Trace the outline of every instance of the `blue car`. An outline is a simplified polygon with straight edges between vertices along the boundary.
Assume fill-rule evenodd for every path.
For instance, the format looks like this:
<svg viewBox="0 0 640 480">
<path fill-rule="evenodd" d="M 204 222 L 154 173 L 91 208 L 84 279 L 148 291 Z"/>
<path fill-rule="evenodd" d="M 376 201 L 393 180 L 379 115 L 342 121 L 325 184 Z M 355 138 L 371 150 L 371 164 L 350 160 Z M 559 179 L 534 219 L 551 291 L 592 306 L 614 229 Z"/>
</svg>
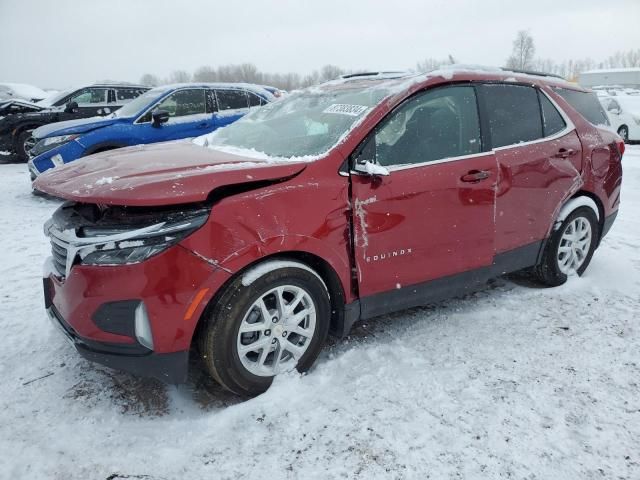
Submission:
<svg viewBox="0 0 640 480">
<path fill-rule="evenodd" d="M 32 180 L 45 171 L 97 152 L 134 145 L 174 140 L 203 135 L 233 122 L 248 112 L 250 108 L 257 107 L 270 102 L 276 98 L 267 88 L 248 84 L 204 84 L 183 84 L 164 86 L 151 89 L 108 116 L 80 119 L 49 124 L 36 129 L 33 134 L 36 143 L 30 151 L 29 168 Z"/>
</svg>

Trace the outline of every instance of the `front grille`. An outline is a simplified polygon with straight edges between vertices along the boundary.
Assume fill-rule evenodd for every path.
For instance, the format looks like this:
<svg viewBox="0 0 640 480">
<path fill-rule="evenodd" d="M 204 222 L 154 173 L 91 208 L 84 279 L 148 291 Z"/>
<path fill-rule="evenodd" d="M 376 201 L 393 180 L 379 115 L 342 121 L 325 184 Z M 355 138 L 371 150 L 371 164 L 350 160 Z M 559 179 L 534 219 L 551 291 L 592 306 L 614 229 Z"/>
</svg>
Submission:
<svg viewBox="0 0 640 480">
<path fill-rule="evenodd" d="M 49 230 L 52 252 L 53 262 L 55 270 L 59 273 L 60 276 L 65 277 L 67 272 L 66 271 L 68 251 L 68 244 L 64 241 L 56 236 L 54 230 Z"/>
</svg>

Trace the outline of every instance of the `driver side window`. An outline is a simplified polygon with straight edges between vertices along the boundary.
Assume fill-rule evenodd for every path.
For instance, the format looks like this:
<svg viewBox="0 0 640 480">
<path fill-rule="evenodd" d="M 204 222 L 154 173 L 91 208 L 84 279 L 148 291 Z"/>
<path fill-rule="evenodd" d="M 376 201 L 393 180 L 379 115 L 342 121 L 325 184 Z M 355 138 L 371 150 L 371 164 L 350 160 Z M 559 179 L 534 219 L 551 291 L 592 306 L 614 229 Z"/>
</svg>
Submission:
<svg viewBox="0 0 640 480">
<path fill-rule="evenodd" d="M 451 86 L 428 91 L 409 99 L 387 118 L 375 133 L 376 160 L 378 164 L 386 166 L 418 164 L 477 153 L 481 151 L 480 129 L 475 90 L 470 86 Z"/>
<path fill-rule="evenodd" d="M 151 122 L 153 112 L 159 110 L 163 110 L 169 113 L 170 122 L 172 118 L 198 114 L 204 114 L 207 110 L 206 93 L 204 89 L 193 89 L 189 90 L 182 90 L 175 92 L 164 99 L 151 110 L 139 119 L 137 123 L 144 123 Z"/>
<path fill-rule="evenodd" d="M 204 114 L 206 111 L 205 89 L 193 89 L 191 90 L 181 90 L 171 95 L 162 101 L 155 109 L 168 111 L 170 117 L 178 117 L 199 114 Z"/>
<path fill-rule="evenodd" d="M 76 94 L 69 99 L 67 103 L 70 102 L 76 102 L 80 106 L 94 104 L 106 104 L 106 94 L 107 90 L 100 88 L 86 88 Z"/>
</svg>

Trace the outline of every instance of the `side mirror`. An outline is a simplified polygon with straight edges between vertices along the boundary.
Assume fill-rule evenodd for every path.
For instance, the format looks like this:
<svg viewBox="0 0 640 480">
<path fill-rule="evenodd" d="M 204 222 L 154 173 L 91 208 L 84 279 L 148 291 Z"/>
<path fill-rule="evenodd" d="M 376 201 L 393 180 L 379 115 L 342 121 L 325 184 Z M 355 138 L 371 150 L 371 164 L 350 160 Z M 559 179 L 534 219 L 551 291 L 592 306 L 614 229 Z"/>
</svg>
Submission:
<svg viewBox="0 0 640 480">
<path fill-rule="evenodd" d="M 610 109 L 609 107 L 609 112 L 614 114 L 619 115 L 621 113 L 621 109 L 616 107 L 611 107 Z"/>
<path fill-rule="evenodd" d="M 65 107 L 65 112 L 69 113 L 73 113 L 77 112 L 78 108 L 78 103 L 74 101 L 71 101 L 67 103 Z"/>
<path fill-rule="evenodd" d="M 372 176 L 388 176 L 390 173 L 384 166 L 380 165 L 375 161 L 376 157 L 376 146 L 375 135 L 368 137 L 358 151 L 354 163 L 354 170 L 357 172 Z"/>
<path fill-rule="evenodd" d="M 369 160 L 363 160 L 356 163 L 354 170 L 358 172 L 373 176 L 389 176 L 390 172 L 383 166 L 373 162 Z"/>
<path fill-rule="evenodd" d="M 163 123 L 169 122 L 168 121 L 170 117 L 169 112 L 165 110 L 155 110 L 152 114 L 152 125 L 156 127 L 160 127 Z"/>
</svg>

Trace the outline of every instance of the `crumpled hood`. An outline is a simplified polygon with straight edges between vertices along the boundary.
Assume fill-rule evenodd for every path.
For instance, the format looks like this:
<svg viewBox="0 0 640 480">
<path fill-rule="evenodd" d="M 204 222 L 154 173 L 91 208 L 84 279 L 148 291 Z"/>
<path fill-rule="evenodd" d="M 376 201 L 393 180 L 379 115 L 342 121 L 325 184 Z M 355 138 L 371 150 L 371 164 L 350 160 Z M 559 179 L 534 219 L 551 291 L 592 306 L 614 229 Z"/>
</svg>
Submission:
<svg viewBox="0 0 640 480">
<path fill-rule="evenodd" d="M 280 162 L 257 159 L 221 152 L 182 140 L 178 141 L 118 149 L 95 154 L 45 172 L 34 181 L 34 188 L 48 194 L 77 202 L 134 206 L 157 206 L 198 202 L 206 200 L 211 191 L 222 186 L 269 180 L 276 180 L 292 176 L 302 171 L 306 166 L 305 162 L 284 161 Z"/>
<path fill-rule="evenodd" d="M 108 126 L 123 120 L 122 118 L 108 116 L 104 117 L 97 116 L 93 117 L 58 122 L 45 125 L 38 128 L 33 132 L 33 136 L 37 139 L 41 139 L 50 136 L 58 136 L 63 135 L 78 134 Z"/>
</svg>

